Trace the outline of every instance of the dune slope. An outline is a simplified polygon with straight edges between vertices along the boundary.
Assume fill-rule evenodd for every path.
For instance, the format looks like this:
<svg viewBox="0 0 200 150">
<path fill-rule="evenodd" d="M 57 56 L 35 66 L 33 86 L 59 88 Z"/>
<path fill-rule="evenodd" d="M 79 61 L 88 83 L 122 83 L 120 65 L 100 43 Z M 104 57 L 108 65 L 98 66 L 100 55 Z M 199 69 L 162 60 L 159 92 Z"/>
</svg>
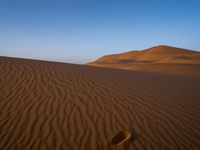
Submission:
<svg viewBox="0 0 200 150">
<path fill-rule="evenodd" d="M 183 150 L 200 149 L 200 94 L 199 90 L 200 84 L 200 79 L 187 77 L 178 77 L 171 75 L 164 75 L 153 73 L 146 73 L 122 70 L 118 70 L 77 65 L 43 61 L 12 58 L 0 57 L 0 149 L 5 150 L 25 150 L 30 149 L 67 150 L 65 149 L 74 150 L 115 149 L 111 144 L 111 138 L 122 131 L 129 131 L 133 136 L 129 149 L 149 149 L 178 149 Z"/>
<path fill-rule="evenodd" d="M 104 56 L 97 60 L 93 62 L 86 64 L 92 66 L 105 67 L 122 69 L 131 70 L 143 71 L 154 72 L 161 72 L 163 73 L 184 75 L 195 76 L 197 77 L 200 76 L 200 52 L 185 49 L 168 46 L 163 45 L 157 46 L 151 48 L 140 51 L 131 51 L 119 54 L 116 54 Z"/>
</svg>

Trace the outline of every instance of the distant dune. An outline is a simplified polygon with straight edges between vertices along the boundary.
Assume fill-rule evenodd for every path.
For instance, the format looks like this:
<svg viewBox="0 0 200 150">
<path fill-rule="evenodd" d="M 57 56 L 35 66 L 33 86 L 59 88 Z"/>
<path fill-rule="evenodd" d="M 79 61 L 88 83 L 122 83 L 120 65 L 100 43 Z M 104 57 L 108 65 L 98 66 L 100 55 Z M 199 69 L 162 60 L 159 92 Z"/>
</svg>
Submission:
<svg viewBox="0 0 200 150">
<path fill-rule="evenodd" d="M 200 79 L 191 77 L 177 76 L 165 74 L 132 71 L 76 65 L 44 61 L 12 58 L 4 57 L 0 57 L 0 150 L 95 150 L 120 149 L 141 150 L 161 149 L 172 150 L 200 150 L 200 94 L 199 90 L 200 86 Z M 143 61 L 159 61 L 164 60 L 157 56 L 159 51 L 161 56 L 166 51 L 160 51 L 158 46 L 156 49 L 139 52 L 128 52 L 134 55 L 123 54 L 127 59 L 122 64 L 130 63 L 128 59 L 139 59 Z M 195 52 L 183 50 L 184 56 L 172 56 L 182 59 L 196 57 Z M 113 60 L 108 57 L 101 58 L 102 62 L 112 61 L 118 58 L 125 58 L 118 55 L 113 55 Z M 170 56 L 177 52 L 172 51 L 168 55 Z"/>
<path fill-rule="evenodd" d="M 169 73 L 186 75 L 200 77 L 200 52 L 184 49 L 167 46 L 161 45 L 160 46 L 156 46 L 145 50 L 139 51 L 130 51 L 125 53 L 109 55 L 101 57 L 101 58 L 93 62 L 86 64 L 92 66 L 105 67 L 123 69 L 142 71 L 160 72 L 165 73 Z"/>
</svg>

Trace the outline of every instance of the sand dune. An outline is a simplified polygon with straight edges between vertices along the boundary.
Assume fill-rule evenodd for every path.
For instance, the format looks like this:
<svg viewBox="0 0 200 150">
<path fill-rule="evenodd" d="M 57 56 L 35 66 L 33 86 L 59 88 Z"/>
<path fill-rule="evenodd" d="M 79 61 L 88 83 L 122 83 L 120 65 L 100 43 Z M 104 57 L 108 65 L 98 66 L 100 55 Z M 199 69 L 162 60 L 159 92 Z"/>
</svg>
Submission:
<svg viewBox="0 0 200 150">
<path fill-rule="evenodd" d="M 87 64 L 87 65 L 94 66 L 103 67 L 114 68 L 131 70 L 142 71 L 159 72 L 171 74 L 175 74 L 200 77 L 200 52 L 184 49 L 173 47 L 161 45 L 160 46 L 156 46 L 145 50 L 139 51 L 130 51 L 125 53 L 109 55 L 101 57 L 101 58 L 93 62 Z"/>
<path fill-rule="evenodd" d="M 128 149 L 134 150 L 147 149 L 161 149 L 200 150 L 200 94 L 199 90 L 200 86 L 200 78 L 180 77 L 171 75 L 111 69 L 52 62 L 2 57 L 0 57 L 0 150 L 26 150 L 30 149 L 53 150 L 92 150 L 117 149 L 121 141 L 130 142 Z"/>
</svg>

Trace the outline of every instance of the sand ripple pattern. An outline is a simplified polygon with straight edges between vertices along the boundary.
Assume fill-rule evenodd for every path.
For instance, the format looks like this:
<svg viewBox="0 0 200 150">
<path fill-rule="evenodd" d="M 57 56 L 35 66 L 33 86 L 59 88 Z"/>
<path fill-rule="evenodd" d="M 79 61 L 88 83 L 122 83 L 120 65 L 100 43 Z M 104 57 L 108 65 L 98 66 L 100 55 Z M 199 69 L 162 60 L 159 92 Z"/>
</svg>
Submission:
<svg viewBox="0 0 200 150">
<path fill-rule="evenodd" d="M 200 78 L 181 77 L 157 74 L 126 71 L 119 70 L 98 68 L 85 66 L 51 62 L 11 58 L 4 57 L 0 57 L 0 150 L 27 150 L 31 149 L 36 150 L 80 150 L 111 149 L 110 140 L 112 136 L 123 130 L 127 130 L 137 134 L 137 138 L 131 143 L 130 148 L 134 150 L 146 149 L 151 150 L 155 149 L 200 150 Z"/>
</svg>

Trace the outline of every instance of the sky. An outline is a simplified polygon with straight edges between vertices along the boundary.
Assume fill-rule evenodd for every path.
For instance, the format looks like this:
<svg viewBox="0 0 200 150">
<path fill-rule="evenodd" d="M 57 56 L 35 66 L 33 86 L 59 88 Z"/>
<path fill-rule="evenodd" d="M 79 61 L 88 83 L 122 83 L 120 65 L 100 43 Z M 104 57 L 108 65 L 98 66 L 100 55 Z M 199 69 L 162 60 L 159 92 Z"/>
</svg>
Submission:
<svg viewBox="0 0 200 150">
<path fill-rule="evenodd" d="M 104 55 L 125 52 L 129 50 L 140 50 L 157 45 L 168 45 L 196 50 L 200 50 L 200 0 L 0 0 L 0 56 L 6 56 L 39 59 L 65 62 L 83 64 L 94 60 Z"/>
</svg>

